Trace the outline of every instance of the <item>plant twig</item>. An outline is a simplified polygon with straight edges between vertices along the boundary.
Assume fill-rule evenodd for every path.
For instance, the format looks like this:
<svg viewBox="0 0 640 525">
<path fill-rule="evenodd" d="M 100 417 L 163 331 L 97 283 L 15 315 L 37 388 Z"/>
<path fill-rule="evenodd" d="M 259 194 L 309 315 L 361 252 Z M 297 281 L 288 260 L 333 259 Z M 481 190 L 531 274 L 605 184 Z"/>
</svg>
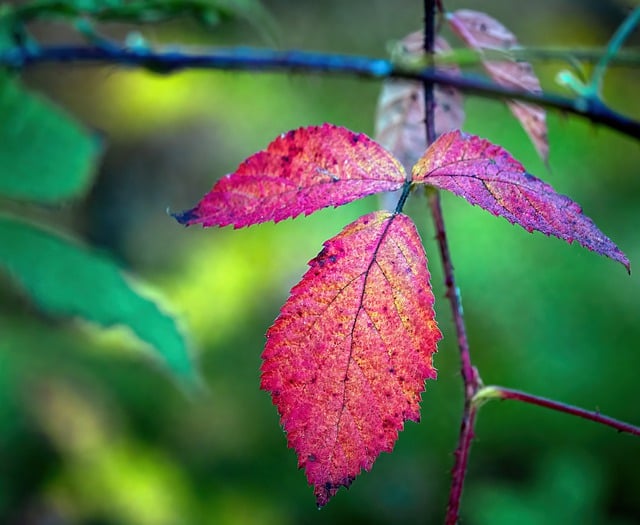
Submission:
<svg viewBox="0 0 640 525">
<path fill-rule="evenodd" d="M 437 64 L 454 64 L 460 66 L 469 66 L 480 64 L 485 60 L 525 60 L 531 62 L 559 62 L 575 65 L 581 63 L 595 64 L 608 54 L 606 49 L 593 47 L 574 48 L 564 47 L 545 47 L 529 46 L 525 47 L 517 47 L 506 49 L 485 49 L 481 52 L 472 49 L 460 48 L 438 56 Z M 608 67 L 640 67 L 640 49 L 635 48 L 627 50 L 621 50 L 609 59 Z"/>
<path fill-rule="evenodd" d="M 496 399 L 505 400 L 510 399 L 540 406 L 564 413 L 572 415 L 611 427 L 622 433 L 628 433 L 633 435 L 640 436 L 640 427 L 618 420 L 602 414 L 596 411 L 590 411 L 564 403 L 531 394 L 521 391 L 499 386 L 488 386 L 479 389 L 474 397 L 474 404 L 478 404 L 487 400 Z"/>
<path fill-rule="evenodd" d="M 475 435 L 474 431 L 478 408 L 478 406 L 471 404 L 466 399 L 464 409 L 459 436 L 458 445 L 454 453 L 455 460 L 454 465 L 445 520 L 445 525 L 457 525 L 459 518 L 459 510 L 466 473 L 471 444 Z"/>
<path fill-rule="evenodd" d="M 435 21 L 437 4 L 435 0 L 424 0 L 424 34 L 423 49 L 430 68 L 434 67 Z M 427 147 L 436 141 L 434 111 L 435 111 L 434 88 L 433 83 L 423 79 L 425 118 L 426 140 Z"/>
<path fill-rule="evenodd" d="M 454 76 L 432 68 L 392 62 L 388 60 L 368 57 L 299 51 L 280 51 L 242 47 L 236 48 L 216 49 L 208 52 L 188 53 L 183 50 L 157 51 L 146 48 L 72 46 L 14 47 L 0 52 L 0 64 L 18 69 L 40 63 L 102 63 L 145 68 L 154 72 L 167 74 L 188 69 L 239 70 L 254 72 L 285 71 L 295 73 L 318 73 L 347 75 L 378 79 L 387 78 L 401 78 L 452 86 L 465 92 L 489 98 L 521 100 L 577 115 L 640 140 L 640 122 L 613 111 L 598 99 L 581 96 L 570 98 L 548 93 L 534 93 L 501 86 L 477 76 Z"/>
<path fill-rule="evenodd" d="M 472 363 L 469 347 L 460 294 L 455 281 L 454 270 L 449 250 L 439 193 L 436 189 L 427 187 L 427 194 L 432 215 L 436 228 L 436 232 L 445 278 L 446 293 L 450 303 L 454 321 L 461 361 L 461 373 L 464 385 L 464 402 L 463 413 L 458 442 L 454 455 L 455 461 L 452 470 L 452 478 L 446 517 L 446 525 L 453 525 L 457 524 L 463 485 L 465 480 L 470 447 L 474 433 L 474 428 L 477 408 L 472 401 L 477 392 L 480 381 L 479 377 Z"/>
<path fill-rule="evenodd" d="M 471 360 L 460 294 L 455 282 L 454 270 L 448 244 L 439 191 L 434 188 L 428 188 L 427 191 L 431 213 L 434 221 L 441 259 L 444 271 L 447 294 L 453 315 L 461 361 L 461 371 L 464 387 L 464 405 L 458 442 L 454 453 L 455 457 L 446 515 L 446 525 L 456 525 L 458 521 L 459 511 L 471 444 L 473 439 L 477 409 L 472 400 L 477 390 L 479 380 Z M 424 0 L 424 41 L 423 46 L 428 63 L 432 69 L 435 32 L 436 11 L 439 7 L 436 0 Z M 435 125 L 435 104 L 433 83 L 423 79 L 425 103 L 425 122 L 427 147 L 436 140 Z"/>
</svg>

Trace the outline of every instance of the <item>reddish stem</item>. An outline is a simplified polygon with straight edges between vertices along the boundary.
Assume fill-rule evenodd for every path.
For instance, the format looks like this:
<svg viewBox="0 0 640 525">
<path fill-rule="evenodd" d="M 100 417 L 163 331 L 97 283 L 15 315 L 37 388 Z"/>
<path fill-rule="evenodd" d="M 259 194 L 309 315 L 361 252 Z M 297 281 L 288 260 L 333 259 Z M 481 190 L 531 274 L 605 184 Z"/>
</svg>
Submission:
<svg viewBox="0 0 640 525">
<path fill-rule="evenodd" d="M 455 459 L 455 463 L 452 472 L 452 479 L 449 496 L 445 521 L 445 525 L 456 525 L 458 522 L 460 504 L 466 472 L 471 444 L 474 437 L 474 430 L 478 407 L 472 404 L 467 400 L 465 404 L 463 417 L 461 423 L 458 445 L 454 453 Z"/>
<path fill-rule="evenodd" d="M 504 400 L 508 399 L 515 400 L 548 408 L 560 412 L 572 415 L 611 427 L 615 429 L 619 432 L 640 436 L 640 427 L 603 415 L 596 411 L 589 411 L 584 409 L 546 398 L 534 395 L 521 391 L 498 386 L 490 386 L 481 389 L 477 394 L 476 400 L 490 399 L 496 398 Z"/>
<path fill-rule="evenodd" d="M 478 382 L 477 374 L 472 364 L 460 294 L 455 279 L 454 270 L 447 239 L 439 191 L 428 187 L 427 192 L 432 215 L 436 229 L 436 237 L 439 247 L 445 280 L 446 295 L 450 303 L 457 335 L 457 340 L 461 358 L 461 372 L 465 387 L 465 399 L 469 401 L 473 398 L 477 390 Z"/>
<path fill-rule="evenodd" d="M 470 449 L 474 434 L 477 407 L 472 401 L 478 389 L 479 382 L 477 372 L 472 364 L 460 296 L 455 280 L 453 265 L 449 249 L 439 193 L 436 189 L 428 189 L 427 192 L 431 211 L 435 226 L 445 278 L 446 292 L 453 314 L 461 360 L 461 372 L 464 385 L 464 406 L 458 443 L 454 454 L 455 458 L 446 516 L 446 525 L 456 525 L 458 520 L 460 504 L 467 468 Z M 442 11 L 441 1 L 433 0 L 424 0 L 424 40 L 423 47 L 426 55 L 433 66 L 436 13 L 438 8 Z M 427 147 L 436 140 L 434 116 L 435 104 L 433 83 L 424 81 L 425 123 Z"/>
</svg>

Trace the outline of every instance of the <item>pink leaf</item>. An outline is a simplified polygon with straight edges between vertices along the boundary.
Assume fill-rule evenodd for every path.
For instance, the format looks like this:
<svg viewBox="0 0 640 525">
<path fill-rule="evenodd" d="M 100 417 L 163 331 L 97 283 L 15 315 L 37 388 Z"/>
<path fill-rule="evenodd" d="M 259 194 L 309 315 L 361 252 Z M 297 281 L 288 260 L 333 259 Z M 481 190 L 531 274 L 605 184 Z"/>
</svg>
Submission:
<svg viewBox="0 0 640 525">
<path fill-rule="evenodd" d="M 308 215 L 324 207 L 341 205 L 374 193 L 399 189 L 406 180 L 405 171 L 398 161 L 382 147 L 365 135 L 329 124 L 291 130 L 270 143 L 268 147 L 245 160 L 235 172 L 222 178 L 214 186 L 193 209 L 176 215 L 178 221 L 186 225 L 223 226 L 232 224 L 237 228 L 269 221 L 279 221 L 303 214 Z"/>
<path fill-rule="evenodd" d="M 437 376 L 431 360 L 441 335 L 434 318 L 433 297 L 424 249 L 413 222 L 405 215 L 377 211 L 353 222 L 335 237 L 327 241 L 319 255 L 310 262 L 310 268 L 293 290 L 268 334 L 263 357 L 261 388 L 270 392 L 280 414 L 289 445 L 297 453 L 299 467 L 304 468 L 309 483 L 313 485 L 318 505 L 323 507 L 342 485 L 348 487 L 362 469 L 370 470 L 379 453 L 391 451 L 405 420 L 419 421 L 419 403 L 425 379 Z"/>
<path fill-rule="evenodd" d="M 394 154 L 408 171 L 426 150 L 426 133 L 424 119 L 424 91 L 421 82 L 398 80 L 386 80 L 378 100 L 375 137 L 377 141 Z M 434 119 L 436 136 L 448 131 L 461 128 L 465 117 L 462 94 L 454 88 L 436 85 L 434 89 L 435 110 Z M 407 56 L 422 57 L 423 33 L 419 31 L 410 34 L 402 40 L 402 48 Z M 443 38 L 438 37 L 435 42 L 435 52 L 440 54 L 450 52 L 451 48 Z M 448 74 L 461 74 L 457 66 L 442 66 L 437 69 Z"/>
<path fill-rule="evenodd" d="M 447 16 L 453 30 L 471 48 L 478 51 L 489 50 L 495 50 L 506 51 L 518 45 L 516 37 L 498 21 L 484 13 L 470 10 L 458 10 Z M 492 78 L 500 85 L 537 93 L 541 92 L 540 83 L 530 64 L 524 61 L 483 59 L 482 63 Z M 518 101 L 512 101 L 507 104 L 512 112 L 520 122 L 532 141 L 538 153 L 546 164 L 549 150 L 547 135 L 546 114 L 544 109 L 535 105 Z"/>
<path fill-rule="evenodd" d="M 582 214 L 580 206 L 566 196 L 557 193 L 550 185 L 531 175 L 506 150 L 483 139 L 454 131 L 441 136 L 428 150 L 414 167 L 412 175 L 414 183 L 425 183 L 454 193 L 498 216 L 504 217 L 512 223 L 517 223 L 530 232 L 534 230 L 566 240 L 570 243 L 574 241 L 591 250 L 620 262 L 629 270 L 629 261 L 613 242 L 602 233 L 589 218 Z"/>
</svg>

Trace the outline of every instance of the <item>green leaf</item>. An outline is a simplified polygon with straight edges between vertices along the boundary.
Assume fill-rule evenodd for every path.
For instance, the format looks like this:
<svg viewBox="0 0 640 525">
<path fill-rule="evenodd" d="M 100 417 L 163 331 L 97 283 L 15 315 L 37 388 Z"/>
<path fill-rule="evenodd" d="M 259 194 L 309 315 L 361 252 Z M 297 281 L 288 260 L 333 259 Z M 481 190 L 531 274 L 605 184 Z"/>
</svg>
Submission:
<svg viewBox="0 0 640 525">
<path fill-rule="evenodd" d="M 8 5 L 3 3 L 4 4 L 0 4 L 0 50 L 6 49 L 12 46 L 14 43 L 11 37 L 11 33 L 13 26 L 13 19 L 11 16 L 11 9 Z"/>
<path fill-rule="evenodd" d="M 59 108 L 46 100 L 24 90 L 6 74 L 0 73 L 0 194 L 15 199 L 51 203 L 67 199 L 81 194 L 87 189 L 92 177 L 98 143 L 77 123 Z"/>
<path fill-rule="evenodd" d="M 173 318 L 163 311 L 151 300 L 140 295 L 135 286 L 116 265 L 105 257 L 80 246 L 74 242 L 19 220 L 0 215 L 0 270 L 6 270 L 13 279 L 21 285 L 43 311 L 54 315 L 79 317 L 106 327 L 124 325 L 130 328 L 139 339 L 151 345 L 178 379 L 188 386 L 196 386 L 196 374 L 187 350 L 185 341 Z"/>
<path fill-rule="evenodd" d="M 134 24 L 157 23 L 183 16 L 190 17 L 207 26 L 213 26 L 224 20 L 240 18 L 248 21 L 259 29 L 263 23 L 273 24 L 273 20 L 259 0 L 93 0 L 38 0 L 22 4 L 6 10 L 7 14 L 24 23 L 37 19 L 58 18 L 69 18 L 73 19 L 87 17 L 103 22 L 125 22 Z"/>
</svg>

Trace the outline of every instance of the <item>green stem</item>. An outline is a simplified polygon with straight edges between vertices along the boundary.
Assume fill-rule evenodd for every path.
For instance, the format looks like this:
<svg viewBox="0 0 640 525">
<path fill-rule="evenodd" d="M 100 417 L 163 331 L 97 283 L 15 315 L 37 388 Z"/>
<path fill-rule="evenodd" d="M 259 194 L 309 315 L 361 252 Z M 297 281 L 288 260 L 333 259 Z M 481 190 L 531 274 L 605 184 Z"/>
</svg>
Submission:
<svg viewBox="0 0 640 525">
<path fill-rule="evenodd" d="M 604 54 L 596 65 L 590 82 L 588 87 L 591 96 L 600 97 L 603 80 L 605 73 L 610 62 L 617 54 L 624 42 L 630 35 L 640 22 L 640 7 L 637 7 L 625 20 L 611 38 Z"/>
<path fill-rule="evenodd" d="M 470 49 L 455 49 L 450 52 L 436 56 L 436 65 L 444 65 L 453 64 L 464 67 L 480 64 L 485 60 L 515 60 L 561 62 L 568 63 L 574 66 L 581 62 L 594 63 L 600 62 L 607 53 L 606 49 L 592 47 L 578 48 L 556 47 L 519 47 L 506 50 L 494 49 L 487 49 L 480 52 Z M 630 49 L 620 51 L 609 59 L 608 67 L 615 66 L 636 67 L 640 66 L 640 49 Z"/>
<path fill-rule="evenodd" d="M 405 181 L 404 185 L 403 185 L 401 194 L 398 202 L 395 209 L 395 214 L 401 213 L 408 197 L 412 188 L 411 181 Z"/>
</svg>

